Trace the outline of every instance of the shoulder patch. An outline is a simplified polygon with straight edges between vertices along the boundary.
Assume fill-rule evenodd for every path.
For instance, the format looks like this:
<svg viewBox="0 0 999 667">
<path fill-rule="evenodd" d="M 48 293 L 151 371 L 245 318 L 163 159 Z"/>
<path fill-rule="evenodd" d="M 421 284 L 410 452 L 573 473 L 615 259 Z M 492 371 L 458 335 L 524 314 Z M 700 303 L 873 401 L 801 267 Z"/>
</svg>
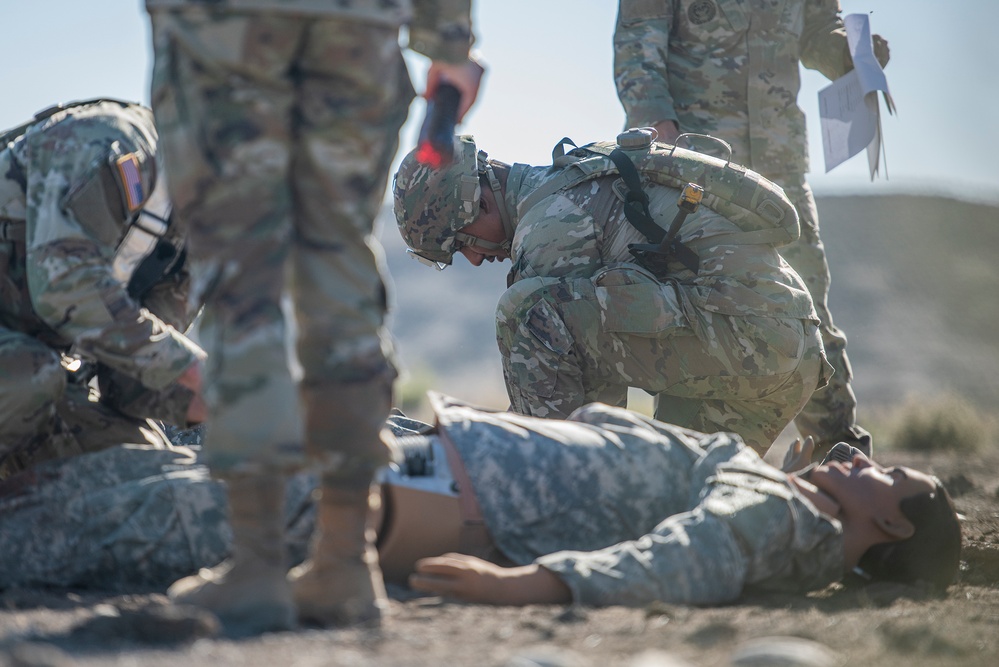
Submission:
<svg viewBox="0 0 999 667">
<path fill-rule="evenodd" d="M 142 182 L 139 160 L 135 153 L 128 153 L 117 158 L 115 162 L 119 177 L 122 184 L 129 213 L 134 213 L 143 205 L 147 197 Z"/>
<path fill-rule="evenodd" d="M 709 22 L 716 16 L 717 10 L 714 4 L 709 0 L 697 0 L 688 7 L 688 17 L 692 24 L 699 25 Z"/>
</svg>

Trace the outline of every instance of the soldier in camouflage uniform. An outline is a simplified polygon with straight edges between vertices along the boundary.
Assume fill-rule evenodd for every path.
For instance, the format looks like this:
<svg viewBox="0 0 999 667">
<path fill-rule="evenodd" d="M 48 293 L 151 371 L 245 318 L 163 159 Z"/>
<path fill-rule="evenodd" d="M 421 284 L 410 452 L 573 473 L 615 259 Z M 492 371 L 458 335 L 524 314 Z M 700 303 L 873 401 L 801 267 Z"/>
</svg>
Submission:
<svg viewBox="0 0 999 667">
<path fill-rule="evenodd" d="M 171 191 L 181 220 L 188 225 L 196 295 L 206 301 L 201 335 L 210 359 L 205 382 L 210 416 L 204 459 L 215 475 L 228 480 L 236 548 L 229 569 L 179 582 L 170 594 L 176 599 L 215 610 L 225 622 L 248 633 L 291 627 L 295 615 L 324 625 L 379 619 L 384 594 L 365 526 L 371 475 L 389 456 L 378 434 L 390 407 L 394 367 L 384 321 L 387 300 L 371 233 L 400 130 L 414 93 L 399 46 L 400 25 L 409 24 L 409 45 L 434 60 L 428 78 L 428 95 L 442 77 L 460 88 L 465 109 L 474 99 L 482 69 L 470 60 L 470 0 L 146 0 L 152 21 L 155 57 L 151 95 L 171 175 Z M 304 452 L 323 472 L 321 509 L 313 555 L 294 575 L 294 593 L 289 589 L 280 549 L 280 504 L 284 472 L 301 464 Z M 287 360 L 281 298 L 287 287 L 294 310 L 301 378 L 296 388 Z"/>
<path fill-rule="evenodd" d="M 760 0 L 621 0 L 614 42 L 617 92 L 627 114 L 627 127 L 654 126 L 661 140 L 673 143 L 680 132 L 709 134 L 731 144 L 731 157 L 782 186 L 800 214 L 801 239 L 781 249 L 781 253 L 805 281 L 821 321 L 820 329 L 826 354 L 835 371 L 827 386 L 816 393 L 794 421 L 800 433 L 816 437 L 818 455 L 840 440 L 849 442 L 871 453 L 871 436 L 856 424 L 856 399 L 851 388 L 852 373 L 846 353 L 846 336 L 834 324 L 827 305 L 830 278 L 813 195 L 805 179 L 808 163 L 805 117 L 796 102 L 800 85 L 799 63 L 834 80 L 853 68 L 837 0 L 766 2 Z M 883 66 L 888 60 L 887 42 L 874 35 L 875 52 Z"/>
<path fill-rule="evenodd" d="M 45 460 L 75 455 L 124 442 L 168 446 L 168 441 L 152 419 L 183 425 L 204 419 L 205 408 L 200 396 L 201 360 L 205 353 L 182 333 L 191 322 L 182 236 L 170 219 L 162 171 L 158 163 L 157 136 L 150 110 L 134 104 L 98 100 L 48 108 L 23 125 L 0 135 L 0 479 Z M 96 374 L 100 400 L 87 382 Z"/>
<path fill-rule="evenodd" d="M 437 172 L 419 164 L 412 153 L 404 159 L 394 181 L 395 211 L 400 229 L 413 254 L 442 268 L 459 251 L 473 264 L 512 257 L 513 265 L 497 310 L 497 334 L 512 410 L 523 414 L 563 418 L 585 403 L 596 401 L 624 406 L 629 386 L 659 394 L 656 419 L 706 432 L 733 431 L 762 455 L 823 379 L 826 365 L 817 330 L 818 320 L 802 281 L 762 235 L 784 233 L 785 240 L 797 235 L 795 212 L 781 192 L 742 168 L 726 166 L 714 173 L 739 181 L 738 190 L 760 194 L 751 207 L 776 211 L 782 226 L 743 236 L 740 227 L 754 212 L 736 207 L 724 208 L 729 218 L 715 210 L 722 202 L 708 187 L 703 206 L 684 220 L 677 239 L 695 249 L 700 260 L 690 267 L 671 262 L 668 274 L 654 274 L 633 258 L 628 248 L 646 239 L 628 219 L 623 181 L 605 153 L 613 144 L 593 144 L 557 158 L 554 167 L 510 166 L 477 155 L 473 138 L 460 137 L 455 162 Z M 652 221 L 667 228 L 677 212 L 678 190 L 668 184 L 667 164 L 658 172 L 644 174 Z M 634 156 L 656 155 L 696 167 L 709 158 L 669 146 L 649 144 L 649 137 Z"/>
<path fill-rule="evenodd" d="M 488 585 L 497 569 L 487 562 L 452 555 L 420 562 L 411 583 L 417 588 L 469 598 L 464 582 L 483 582 L 477 601 L 517 604 L 568 600 L 594 605 L 641 605 L 655 600 L 687 604 L 720 604 L 736 599 L 745 589 L 803 591 L 824 587 L 858 564 L 875 578 L 909 582 L 924 580 L 941 589 L 949 584 L 959 563 L 960 527 L 948 496 L 938 481 L 915 471 L 874 467 L 861 456 L 809 468 L 795 479 L 765 463 L 731 434 L 708 435 L 668 425 L 608 405 L 590 404 L 563 421 L 479 410 L 443 395 L 431 394 L 435 426 L 393 416 L 388 423 L 408 457 L 380 476 L 384 483 L 441 496 L 443 503 L 475 504 L 479 511 L 460 528 L 485 529 L 485 539 L 473 545 L 428 541 L 426 536 L 454 534 L 433 528 L 453 512 L 424 513 L 404 528 L 414 554 L 437 555 L 453 549 L 469 555 L 491 550 L 503 562 L 514 565 L 499 593 Z M 14 585 L 98 586 L 108 588 L 161 585 L 171 576 L 221 560 L 229 548 L 222 487 L 181 452 L 152 455 L 132 448 L 116 448 L 80 457 L 73 466 L 54 461 L 37 468 L 46 483 L 17 477 L 0 484 L 1 549 L 8 557 L 0 560 L 0 589 Z M 291 559 L 301 558 L 315 512 L 309 501 L 316 477 L 296 476 L 289 490 L 285 520 Z M 390 507 L 379 543 L 387 546 L 395 537 L 400 508 Z M 542 597 L 554 582 L 556 597 Z"/>
</svg>

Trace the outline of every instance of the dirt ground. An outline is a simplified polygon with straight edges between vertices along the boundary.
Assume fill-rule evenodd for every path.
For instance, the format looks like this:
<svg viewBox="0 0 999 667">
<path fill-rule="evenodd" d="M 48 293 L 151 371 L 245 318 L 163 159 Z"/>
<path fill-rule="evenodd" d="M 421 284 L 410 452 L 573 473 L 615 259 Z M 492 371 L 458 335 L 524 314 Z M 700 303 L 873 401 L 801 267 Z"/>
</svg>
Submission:
<svg viewBox="0 0 999 667">
<path fill-rule="evenodd" d="M 944 453 L 884 453 L 881 463 L 908 465 L 937 474 L 952 491 L 959 511 L 965 516 L 963 561 L 959 579 L 943 598 L 931 597 L 918 588 L 883 584 L 858 590 L 836 585 L 806 597 L 785 595 L 748 596 L 731 606 L 704 609 L 665 605 L 641 609 L 619 608 L 594 609 L 553 606 L 502 608 L 452 603 L 437 598 L 417 597 L 402 589 L 392 589 L 392 614 L 382 629 L 302 630 L 237 641 L 216 636 L 212 618 L 182 613 L 168 606 L 162 593 L 111 595 L 89 591 L 11 590 L 0 592 L 0 666 L 115 665 L 296 665 L 435 667 L 439 665 L 517 667 L 669 666 L 826 664 L 898 666 L 999 665 L 999 451 L 963 457 Z M 828 653 L 813 653 L 812 662 L 780 662 L 785 640 L 767 640 L 772 657 L 753 663 L 746 643 L 765 637 L 794 637 L 819 642 L 835 652 L 833 663 Z"/>
</svg>

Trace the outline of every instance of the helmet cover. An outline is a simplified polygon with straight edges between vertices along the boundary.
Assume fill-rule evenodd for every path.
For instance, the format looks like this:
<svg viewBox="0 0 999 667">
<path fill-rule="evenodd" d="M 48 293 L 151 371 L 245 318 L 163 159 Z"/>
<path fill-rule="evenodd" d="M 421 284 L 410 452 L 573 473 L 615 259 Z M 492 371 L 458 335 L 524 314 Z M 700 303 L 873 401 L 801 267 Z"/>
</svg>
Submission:
<svg viewBox="0 0 999 667">
<path fill-rule="evenodd" d="M 418 163 L 415 149 L 405 156 L 394 178 L 393 190 L 394 210 L 400 233 L 409 247 L 423 259 L 450 265 L 455 249 L 455 233 L 475 221 L 479 210 L 481 191 L 478 173 L 479 155 L 472 135 L 464 135 L 455 138 L 454 158 L 450 165 L 437 169 Z"/>
</svg>

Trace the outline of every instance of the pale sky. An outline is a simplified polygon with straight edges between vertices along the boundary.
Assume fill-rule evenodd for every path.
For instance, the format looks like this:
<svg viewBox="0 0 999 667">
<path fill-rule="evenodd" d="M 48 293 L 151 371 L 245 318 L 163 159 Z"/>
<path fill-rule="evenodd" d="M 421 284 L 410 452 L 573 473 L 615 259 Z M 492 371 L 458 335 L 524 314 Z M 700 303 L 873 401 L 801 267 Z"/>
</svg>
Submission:
<svg viewBox="0 0 999 667">
<path fill-rule="evenodd" d="M 816 92 L 828 83 L 821 75 L 806 70 L 799 102 L 808 116 L 812 170 L 809 177 L 816 192 L 879 192 L 885 189 L 953 194 L 999 202 L 999 86 L 995 85 L 999 63 L 999 41 L 992 32 L 999 23 L 999 3 L 994 0 L 842 0 L 844 13 L 870 12 L 872 30 L 888 38 L 893 58 L 885 72 L 898 109 L 897 116 L 882 115 L 889 181 L 870 182 L 863 152 L 829 174 L 824 174 Z M 459 131 L 475 134 L 480 146 L 502 161 L 548 164 L 554 142 L 567 135 L 579 143 L 612 138 L 622 127 L 624 115 L 612 86 L 611 37 L 618 4 L 612 0 L 475 0 L 477 47 L 490 69 L 479 100 Z M 4 29 L 0 44 L 0 129 L 16 125 L 53 102 L 98 96 L 113 96 L 148 103 L 148 82 L 151 63 L 147 19 L 140 0 L 4 0 L 0 15 Z M 412 146 L 423 106 L 417 101 L 402 136 L 403 150 Z M 417 87 L 421 89 L 425 60 L 409 57 Z"/>
</svg>

